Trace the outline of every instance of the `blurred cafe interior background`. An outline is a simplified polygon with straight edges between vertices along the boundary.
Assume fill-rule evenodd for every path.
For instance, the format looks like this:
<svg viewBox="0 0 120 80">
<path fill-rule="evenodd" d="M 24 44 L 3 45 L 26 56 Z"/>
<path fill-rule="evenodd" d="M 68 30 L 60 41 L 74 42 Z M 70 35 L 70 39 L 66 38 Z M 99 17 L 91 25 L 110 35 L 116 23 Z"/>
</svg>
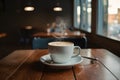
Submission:
<svg viewBox="0 0 120 80">
<path fill-rule="evenodd" d="M 78 45 L 82 48 L 104 48 L 114 53 L 115 55 L 120 56 L 120 7 L 119 2 L 120 4 L 120 0 L 0 0 L 0 58 L 2 58 L 6 56 L 13 51 L 17 49 L 31 49 L 48 48 L 45 46 L 49 41 L 58 40 L 64 40 L 68 41 L 72 41 L 76 44 L 74 45 Z M 78 37 L 72 36 L 72 34 L 81 35 L 81 37 Z M 44 45 L 43 42 L 47 42 Z"/>
</svg>

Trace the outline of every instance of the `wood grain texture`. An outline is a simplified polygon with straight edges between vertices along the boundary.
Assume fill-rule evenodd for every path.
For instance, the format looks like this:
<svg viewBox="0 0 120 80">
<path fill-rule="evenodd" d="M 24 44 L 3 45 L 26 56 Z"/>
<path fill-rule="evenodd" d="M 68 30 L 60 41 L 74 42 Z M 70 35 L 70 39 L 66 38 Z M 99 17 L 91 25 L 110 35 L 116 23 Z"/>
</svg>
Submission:
<svg viewBox="0 0 120 80">
<path fill-rule="evenodd" d="M 84 66 L 80 65 L 74 67 L 75 72 L 76 76 L 76 80 L 116 80 L 115 76 L 114 78 L 113 75 L 107 70 L 105 69 L 107 68 L 101 67 L 103 66 L 97 63 L 96 64 L 88 65 L 85 66 L 84 64 Z"/>
<path fill-rule="evenodd" d="M 105 64 L 106 68 L 107 66 L 109 70 L 110 69 L 120 80 L 120 57 L 117 56 L 113 54 L 109 51 L 104 49 L 96 49 L 92 50 L 93 55 L 97 58 L 104 64 Z M 97 52 L 97 53 L 96 54 L 96 52 Z M 109 54 L 109 55 L 108 56 L 108 54 Z"/>
<path fill-rule="evenodd" d="M 76 80 L 116 80 L 116 79 L 104 66 L 103 68 L 103 64 L 102 66 L 99 62 L 95 62 L 93 65 L 91 62 L 91 60 L 84 59 L 82 63 L 81 64 L 74 67 L 74 71 L 76 76 Z M 95 54 L 98 55 L 96 54 L 102 55 L 98 52 L 100 51 L 95 51 L 98 49 L 83 49 L 81 51 L 81 55 L 89 57 L 91 57 L 95 58 L 97 56 L 93 55 Z M 105 50 L 103 50 L 99 49 L 97 50 L 103 51 Z M 103 58 L 104 60 L 104 57 Z"/>
<path fill-rule="evenodd" d="M 116 79 L 102 64 L 97 61 L 93 63 L 91 63 L 91 60 L 83 58 L 83 62 L 79 64 L 74 66 L 75 67 L 71 67 L 68 69 L 57 69 L 49 66 L 43 65 L 40 61 L 40 57 L 43 55 L 48 54 L 48 50 L 47 49 L 43 50 L 35 49 L 37 50 L 19 50 L 15 51 L 0 61 L 0 80 L 116 80 Z M 92 58 L 96 57 L 108 67 L 120 80 L 119 73 L 120 66 L 118 65 L 120 64 L 119 59 L 120 61 L 119 57 L 116 56 L 110 52 L 104 49 L 82 49 L 81 51 L 81 55 L 83 56 L 94 57 Z M 117 67 L 113 66 L 116 65 L 117 65 Z"/>
<path fill-rule="evenodd" d="M 16 51 L 15 51 L 8 56 L 1 60 L 0 63 L 0 79 L 2 80 L 6 80 L 13 74 L 14 74 L 17 70 L 25 61 L 32 53 L 34 51 L 28 50 L 18 50 Z"/>
<path fill-rule="evenodd" d="M 74 77 L 74 75 L 72 69 L 62 70 L 63 69 L 59 70 L 51 69 L 46 69 L 45 71 L 44 69 L 42 80 L 75 80 Z"/>
<path fill-rule="evenodd" d="M 48 52 L 45 50 L 37 50 L 34 52 L 33 53 L 24 63 L 17 71 L 17 72 L 13 74 L 15 75 L 13 75 L 8 79 L 11 80 L 40 80 L 42 76 L 43 67 L 44 67 L 40 62 L 40 57 Z"/>
</svg>

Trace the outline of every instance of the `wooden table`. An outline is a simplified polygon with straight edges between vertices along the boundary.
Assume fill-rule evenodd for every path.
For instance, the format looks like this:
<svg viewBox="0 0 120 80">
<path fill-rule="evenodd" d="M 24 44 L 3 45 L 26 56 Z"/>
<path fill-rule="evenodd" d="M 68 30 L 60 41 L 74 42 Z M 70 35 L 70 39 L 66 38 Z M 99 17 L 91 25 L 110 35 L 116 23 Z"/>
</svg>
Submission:
<svg viewBox="0 0 120 80">
<path fill-rule="evenodd" d="M 17 50 L 13 52 L 12 53 L 1 60 L 0 61 L 0 80 L 120 80 L 120 58 L 116 56 L 110 52 L 104 49 L 83 49 L 81 50 L 81 54 L 82 56 L 86 56 L 91 57 L 98 58 L 99 61 L 97 61 L 93 63 L 91 63 L 91 60 L 87 59 L 84 58 L 82 63 L 74 66 L 72 68 L 66 69 L 53 69 L 48 66 L 46 66 L 39 62 L 41 61 L 39 60 L 41 56 L 46 54 L 48 53 L 48 49 L 42 50 L 36 49 L 38 50 Z"/>
<path fill-rule="evenodd" d="M 77 38 L 81 38 L 86 36 L 84 35 L 86 34 L 77 32 L 73 31 L 75 32 L 67 32 L 63 34 L 54 32 L 53 33 L 49 33 L 45 32 L 47 33 L 43 32 L 40 32 L 33 34 L 33 37 L 37 37 L 46 38 L 50 38 L 53 37 L 51 38 L 62 37 L 66 37 L 71 38 L 69 37 L 75 38 L 73 37 Z"/>
</svg>

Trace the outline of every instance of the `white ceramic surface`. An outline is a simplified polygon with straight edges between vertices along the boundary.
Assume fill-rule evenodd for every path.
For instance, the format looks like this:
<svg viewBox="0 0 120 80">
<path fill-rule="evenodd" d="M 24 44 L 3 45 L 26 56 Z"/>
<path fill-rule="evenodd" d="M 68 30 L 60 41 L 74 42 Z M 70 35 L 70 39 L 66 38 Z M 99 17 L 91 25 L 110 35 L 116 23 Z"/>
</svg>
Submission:
<svg viewBox="0 0 120 80">
<path fill-rule="evenodd" d="M 46 54 L 48 55 L 43 55 L 40 59 L 41 62 L 46 65 L 56 67 L 54 66 L 59 67 L 69 67 L 79 64 L 83 61 L 82 57 L 80 55 L 76 57 L 71 58 L 69 61 L 70 62 L 64 63 L 60 63 L 62 64 L 58 63 L 52 62 L 52 60 L 50 56 L 50 54 Z"/>
<path fill-rule="evenodd" d="M 49 52 L 51 55 L 52 60 L 57 63 L 64 63 L 68 62 L 71 58 L 72 56 L 76 56 L 80 54 L 80 48 L 79 46 L 74 46 L 74 43 L 70 42 L 60 41 L 55 41 L 57 42 L 52 42 L 48 43 L 48 48 Z M 73 55 L 74 49 L 75 48 L 77 48 L 79 51 L 78 53 L 74 54 Z"/>
</svg>

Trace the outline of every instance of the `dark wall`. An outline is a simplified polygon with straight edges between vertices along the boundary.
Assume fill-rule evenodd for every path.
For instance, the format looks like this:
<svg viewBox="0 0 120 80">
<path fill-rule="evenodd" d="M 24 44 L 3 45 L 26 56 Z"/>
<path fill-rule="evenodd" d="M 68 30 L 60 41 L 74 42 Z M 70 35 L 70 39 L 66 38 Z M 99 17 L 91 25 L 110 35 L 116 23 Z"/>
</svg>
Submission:
<svg viewBox="0 0 120 80">
<path fill-rule="evenodd" d="M 110 51 L 116 55 L 120 57 L 120 41 L 116 41 L 108 38 L 105 38 L 105 37 L 94 34 L 86 33 L 88 40 L 88 48 L 102 48 L 106 49 Z"/>
<path fill-rule="evenodd" d="M 25 12 L 23 9 L 23 8 L 26 4 L 28 0 L 4 0 L 4 1 L 0 3 L 4 4 L 0 12 L 0 32 L 4 32 L 8 34 L 9 41 L 18 41 L 20 32 L 20 28 L 27 26 L 33 26 L 34 29 L 36 29 L 36 31 L 45 31 L 45 29 L 47 26 L 47 24 L 50 24 L 56 20 L 54 19 L 58 16 L 62 17 L 68 24 L 68 26 L 71 26 L 72 25 L 73 7 L 73 0 L 59 0 L 60 6 L 63 7 L 63 11 L 61 12 L 55 12 L 52 10 L 55 5 L 56 5 L 57 1 L 58 0 L 31 0 L 33 5 L 34 7 L 35 5 L 35 11 L 31 12 Z"/>
</svg>

